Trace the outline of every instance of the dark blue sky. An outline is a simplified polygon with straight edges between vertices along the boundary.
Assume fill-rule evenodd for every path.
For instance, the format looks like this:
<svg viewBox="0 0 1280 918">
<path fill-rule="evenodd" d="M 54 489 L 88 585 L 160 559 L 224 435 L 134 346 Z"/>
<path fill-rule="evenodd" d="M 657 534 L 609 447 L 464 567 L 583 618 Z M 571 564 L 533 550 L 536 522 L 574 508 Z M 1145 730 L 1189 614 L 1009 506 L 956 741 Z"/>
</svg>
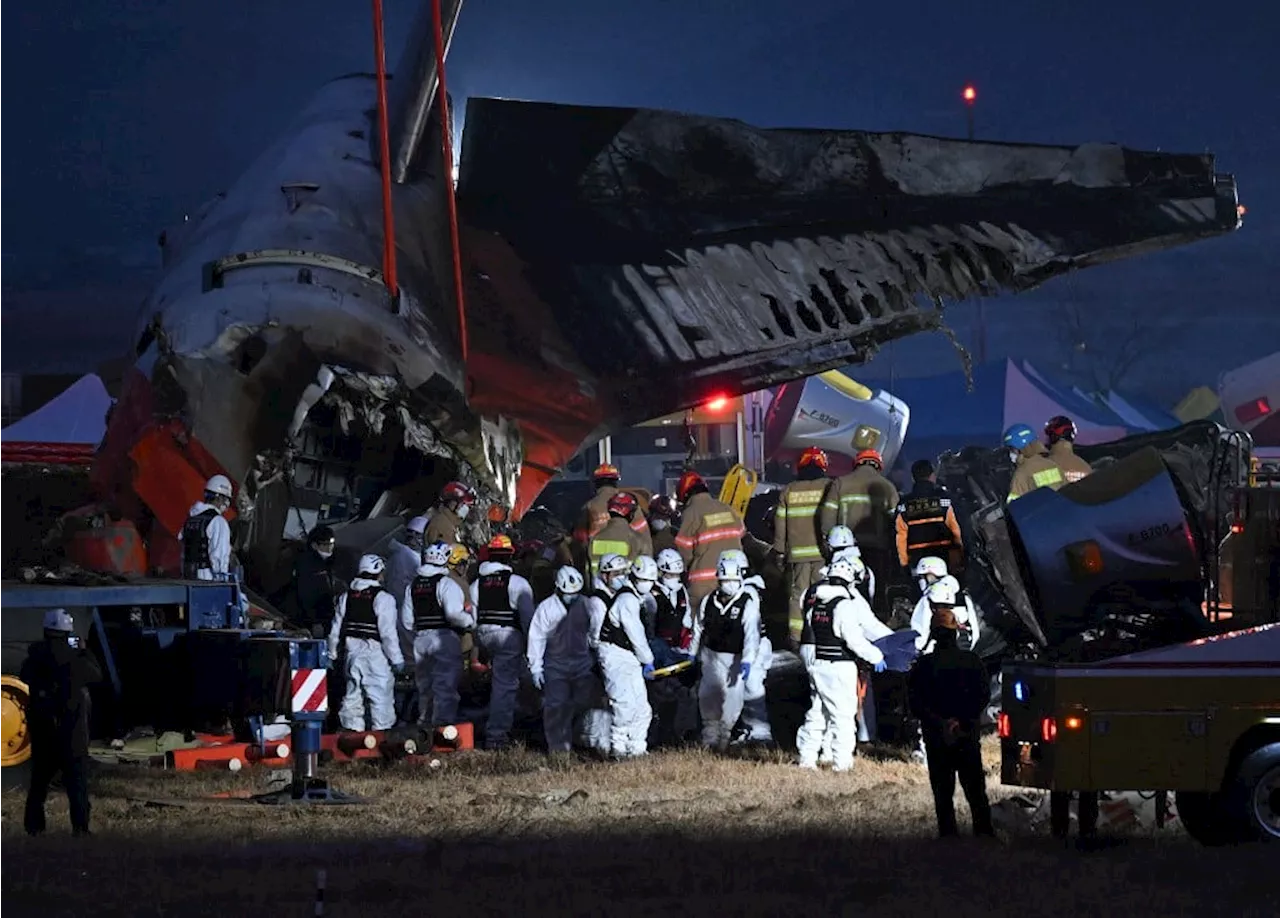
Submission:
<svg viewBox="0 0 1280 918">
<path fill-rule="evenodd" d="M 958 91 L 970 79 L 979 87 L 978 136 L 1040 142 L 1117 141 L 1133 147 L 1216 152 L 1220 171 L 1235 172 L 1249 214 L 1240 234 L 1089 273 L 1035 295 L 1038 302 L 1096 303 L 1236 315 L 1253 330 L 1239 336 L 1219 329 L 1214 359 L 1227 368 L 1275 347 L 1280 333 L 1272 318 L 1280 271 L 1272 253 L 1280 249 L 1280 66 L 1277 62 L 1280 6 L 1259 0 L 1077 0 L 1073 3 L 984 0 L 980 2 L 812 0 L 803 4 L 703 0 L 603 3 L 591 0 L 467 0 L 450 60 L 449 83 L 456 102 L 472 94 L 599 104 L 639 104 L 737 117 L 760 125 L 896 129 L 961 136 L 965 127 Z M 110 273 L 153 258 L 158 230 L 230 183 L 326 78 L 372 67 L 372 41 L 368 2 L 310 0 L 306 4 L 235 0 L 206 4 L 129 0 L 110 3 L 57 0 L 10 0 L 4 4 L 4 280 L 7 289 L 80 281 L 71 270 L 52 278 L 46 266 L 79 254 Z M 1002 302 L 993 307 L 993 351 L 1042 343 L 1053 331 L 999 322 L 1016 314 Z M 392 66 L 418 0 L 387 0 Z M 5 298 L 7 332 L 22 300 Z M 1267 347 L 1257 339 L 1268 328 L 1278 331 Z M 1217 354 L 1240 336 L 1240 353 Z"/>
</svg>

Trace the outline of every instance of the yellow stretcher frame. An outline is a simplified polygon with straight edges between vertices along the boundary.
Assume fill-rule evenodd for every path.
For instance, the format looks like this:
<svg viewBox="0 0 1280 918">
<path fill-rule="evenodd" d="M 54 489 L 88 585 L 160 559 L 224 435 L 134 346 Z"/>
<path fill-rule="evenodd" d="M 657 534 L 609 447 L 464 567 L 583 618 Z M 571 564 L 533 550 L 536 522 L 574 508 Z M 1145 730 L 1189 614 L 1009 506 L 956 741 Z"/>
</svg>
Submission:
<svg viewBox="0 0 1280 918">
<path fill-rule="evenodd" d="M 739 463 L 734 465 L 725 476 L 719 495 L 719 500 L 733 508 L 741 518 L 745 518 L 746 513 L 749 502 L 754 493 L 758 480 L 757 473 Z"/>
</svg>

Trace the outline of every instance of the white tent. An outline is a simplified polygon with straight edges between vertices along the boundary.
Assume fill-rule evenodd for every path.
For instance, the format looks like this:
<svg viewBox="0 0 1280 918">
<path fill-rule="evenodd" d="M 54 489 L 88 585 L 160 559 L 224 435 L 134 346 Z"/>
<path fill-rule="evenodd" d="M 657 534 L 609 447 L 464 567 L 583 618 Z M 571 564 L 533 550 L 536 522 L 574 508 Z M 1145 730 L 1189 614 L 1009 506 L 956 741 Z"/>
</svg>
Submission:
<svg viewBox="0 0 1280 918">
<path fill-rule="evenodd" d="M 16 453 L 26 446 L 57 446 L 80 447 L 75 452 L 93 452 L 105 434 L 107 413 L 113 401 L 98 375 L 90 374 L 78 380 L 65 391 L 33 413 L 0 430 L 0 439 L 3 443 L 6 461 L 23 461 Z"/>
</svg>

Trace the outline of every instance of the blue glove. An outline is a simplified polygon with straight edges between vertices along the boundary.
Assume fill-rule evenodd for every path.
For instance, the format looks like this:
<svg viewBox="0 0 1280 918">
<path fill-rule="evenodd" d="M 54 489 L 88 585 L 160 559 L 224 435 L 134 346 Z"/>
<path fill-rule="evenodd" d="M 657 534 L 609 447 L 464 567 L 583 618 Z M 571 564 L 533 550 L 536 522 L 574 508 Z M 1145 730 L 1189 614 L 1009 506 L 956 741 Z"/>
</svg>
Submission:
<svg viewBox="0 0 1280 918">
<path fill-rule="evenodd" d="M 652 681 L 655 669 L 654 665 L 651 663 L 647 663 L 643 665 L 642 672 L 643 678 Z"/>
<path fill-rule="evenodd" d="M 887 664 L 883 659 L 876 663 L 873 668 L 875 673 L 881 673 L 887 670 Z"/>
<path fill-rule="evenodd" d="M 740 666 L 740 676 L 742 680 L 746 681 L 749 677 L 751 667 L 751 663 L 743 661 Z"/>
</svg>

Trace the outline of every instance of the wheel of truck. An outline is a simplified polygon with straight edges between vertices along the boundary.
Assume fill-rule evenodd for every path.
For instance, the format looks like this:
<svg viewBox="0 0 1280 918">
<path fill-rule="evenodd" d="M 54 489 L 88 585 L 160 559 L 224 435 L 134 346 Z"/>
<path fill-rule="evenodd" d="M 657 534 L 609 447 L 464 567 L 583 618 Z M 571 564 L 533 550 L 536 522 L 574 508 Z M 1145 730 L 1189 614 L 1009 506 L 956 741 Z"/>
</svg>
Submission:
<svg viewBox="0 0 1280 918">
<path fill-rule="evenodd" d="M 1232 795 L 1239 808 L 1238 813 L 1245 837 L 1251 840 L 1280 842 L 1280 741 L 1258 748 L 1243 759 L 1237 772 L 1236 781 L 1236 792 Z"/>
<path fill-rule="evenodd" d="M 22 786 L 25 782 L 32 752 L 27 717 L 30 696 L 28 686 L 15 675 L 5 674 L 0 677 L 0 732 L 4 743 L 0 751 L 0 772 L 3 776 L 3 786 L 7 788 Z"/>
<path fill-rule="evenodd" d="M 1179 791 L 1176 795 L 1176 806 L 1178 817 L 1187 833 L 1195 840 L 1205 846 L 1219 846 L 1233 844 L 1240 840 L 1239 824 L 1232 816 L 1230 808 L 1222 793 L 1189 792 Z"/>
</svg>

